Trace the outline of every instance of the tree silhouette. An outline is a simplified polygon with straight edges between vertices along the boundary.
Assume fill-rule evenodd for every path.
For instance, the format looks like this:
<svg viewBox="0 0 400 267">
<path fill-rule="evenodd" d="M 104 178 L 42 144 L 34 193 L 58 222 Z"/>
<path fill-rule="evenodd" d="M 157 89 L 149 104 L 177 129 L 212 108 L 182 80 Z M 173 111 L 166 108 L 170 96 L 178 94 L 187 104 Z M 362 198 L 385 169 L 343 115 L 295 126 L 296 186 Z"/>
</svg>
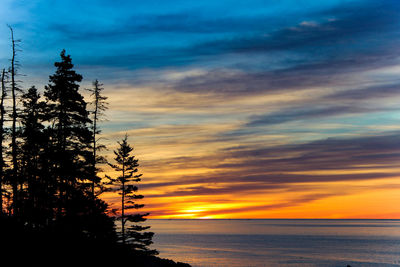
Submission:
<svg viewBox="0 0 400 267">
<path fill-rule="evenodd" d="M 11 77 L 11 83 L 12 105 L 12 112 L 11 116 L 12 120 L 11 137 L 11 143 L 12 165 L 12 181 L 13 203 L 13 210 L 14 214 L 18 214 L 18 181 L 19 178 L 18 175 L 17 142 L 16 137 L 17 139 L 17 130 L 16 126 L 17 120 L 17 101 L 16 103 L 17 92 L 20 92 L 22 90 L 18 87 L 18 83 L 16 79 L 18 67 L 19 66 L 18 62 L 16 58 L 17 52 L 17 46 L 20 40 L 14 39 L 14 32 L 12 27 L 8 25 L 11 35 L 12 55 L 11 60 L 11 64 L 9 72 Z"/>
<path fill-rule="evenodd" d="M 142 226 L 138 223 L 146 221 L 146 217 L 149 213 L 126 214 L 127 211 L 140 209 L 144 207 L 143 203 L 138 205 L 137 201 L 143 199 L 143 195 L 137 194 L 138 188 L 135 184 L 141 181 L 142 174 L 138 174 L 138 160 L 130 153 L 134 150 L 127 142 L 128 138 L 126 134 L 120 143 L 118 141 L 119 147 L 114 151 L 116 164 L 109 164 L 112 168 L 121 173 L 114 181 L 119 186 L 118 191 L 121 196 L 121 214 L 119 218 L 121 221 L 121 237 L 122 243 L 128 245 L 138 252 L 149 255 L 153 255 L 159 253 L 155 250 L 150 250 L 148 246 L 152 243 L 152 238 L 154 234 L 153 232 L 143 232 L 151 227 L 147 226 Z M 128 227 L 127 222 L 131 223 Z"/>
<path fill-rule="evenodd" d="M 4 68 L 3 68 L 1 76 L 1 87 L 0 108 L 0 215 L 2 215 L 3 211 L 3 192 L 4 176 L 5 160 L 4 162 L 3 151 L 4 132 L 5 111 L 5 98 L 7 93 L 6 88 L 6 72 Z"/>
<path fill-rule="evenodd" d="M 13 29 L 9 26 L 11 33 L 12 53 L 11 66 L 7 72 L 4 68 L 0 74 L 1 85 L 0 108 L 0 240 L 3 255 L 24 255 L 31 259 L 37 258 L 44 259 L 53 254 L 59 257 L 74 257 L 80 260 L 80 255 L 92 261 L 96 258 L 100 259 L 105 255 L 122 258 L 122 262 L 132 260 L 140 266 L 177 266 L 172 262 L 153 257 L 158 252 L 149 248 L 154 233 L 146 231 L 150 227 L 139 224 L 146 220 L 147 213 L 130 214 L 130 211 L 142 208 L 145 205 L 136 203 L 144 197 L 137 193 L 138 188 L 135 183 L 139 182 L 142 175 L 138 173 L 138 160 L 131 154 L 133 149 L 127 142 L 127 136 L 119 143 L 120 147 L 114 152 L 116 156 L 116 164 L 111 166 L 122 173 L 118 178 L 109 178 L 108 182 L 103 183 L 98 176 L 97 164 L 107 162 L 96 152 L 105 147 L 98 140 L 99 129 L 98 124 L 107 108 L 106 97 L 102 96 L 102 85 L 96 79 L 91 90 L 93 98 L 93 121 L 89 118 L 90 113 L 87 109 L 87 104 L 79 91 L 82 76 L 74 71 L 71 57 L 63 50 L 60 55 L 62 60 L 55 62 L 56 72 L 51 75 L 42 97 L 34 86 L 22 94 L 16 79 L 18 66 L 16 58 L 16 45 L 19 41 L 14 39 Z M 113 183 L 117 184 L 121 199 L 122 239 L 119 239 L 113 217 L 108 216 L 109 205 L 98 197 L 106 184 L 112 189 Z M 7 91 L 11 93 L 10 106 L 6 106 Z M 9 144 L 9 151 L 3 151 L 3 144 Z M 10 132 L 10 142 L 6 137 L 6 132 Z M 6 115 L 11 116 L 11 122 L 7 122 Z M 17 109 L 17 103 L 21 103 L 22 108 Z M 11 107 L 11 112 L 5 111 Z"/>
<path fill-rule="evenodd" d="M 96 194 L 99 194 L 106 190 L 103 184 L 101 184 L 101 178 L 96 174 L 102 170 L 97 167 L 97 164 L 103 164 L 108 162 L 103 156 L 98 156 L 97 152 L 105 149 L 105 146 L 99 143 L 98 136 L 101 132 L 98 126 L 98 122 L 101 120 L 104 114 L 108 107 L 107 98 L 101 94 L 104 89 L 103 86 L 97 79 L 93 82 L 93 88 L 89 89 L 88 90 L 93 98 L 92 104 L 93 108 L 92 115 L 93 113 L 92 126 L 92 140 L 93 144 L 92 159 L 92 174 L 93 178 L 92 183 L 92 192 L 93 196 L 96 195 L 95 190 L 96 184 L 99 188 L 99 192 Z"/>
<path fill-rule="evenodd" d="M 83 96 L 79 92 L 79 86 L 78 82 L 82 81 L 82 76 L 74 71 L 72 62 L 70 56 L 65 54 L 65 49 L 60 53 L 61 61 L 54 63 L 57 69 L 54 75 L 49 78 L 50 83 L 46 86 L 44 95 L 48 102 L 48 109 L 47 120 L 51 126 L 47 129 L 51 139 L 52 159 L 51 165 L 52 167 L 51 172 L 57 182 L 58 203 L 57 216 L 63 216 L 70 212 L 68 203 L 77 189 L 87 192 L 89 184 L 87 182 L 91 177 L 90 169 L 91 147 L 92 141 L 91 136 L 91 132 L 88 127 L 90 121 Z"/>
<path fill-rule="evenodd" d="M 20 153 L 20 175 L 22 179 L 20 181 L 21 184 L 25 183 L 25 187 L 19 192 L 21 205 L 20 216 L 25 216 L 25 221 L 34 224 L 43 223 L 43 218 L 44 214 L 42 208 L 45 204 L 43 201 L 43 195 L 45 192 L 44 184 L 41 178 L 43 169 L 40 158 L 43 154 L 43 149 L 46 138 L 43 131 L 45 127 L 42 123 L 44 118 L 45 108 L 45 103 L 40 100 L 40 95 L 35 87 L 32 86 L 27 93 L 23 94 L 21 98 L 24 107 L 19 115 L 22 127 L 20 133 L 21 145 L 20 145 L 22 153 Z"/>
</svg>

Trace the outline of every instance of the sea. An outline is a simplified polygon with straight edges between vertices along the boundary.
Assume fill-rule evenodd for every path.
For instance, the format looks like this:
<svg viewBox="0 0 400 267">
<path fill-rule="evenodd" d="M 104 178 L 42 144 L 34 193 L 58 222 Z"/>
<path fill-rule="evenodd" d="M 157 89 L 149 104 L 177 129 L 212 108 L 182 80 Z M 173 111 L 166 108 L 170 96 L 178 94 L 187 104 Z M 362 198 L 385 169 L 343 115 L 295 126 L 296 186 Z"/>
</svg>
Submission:
<svg viewBox="0 0 400 267">
<path fill-rule="evenodd" d="M 195 267 L 212 266 L 242 267 L 249 266 L 314 266 L 318 267 L 331 266 L 343 267 L 394 266 L 400 266 L 400 220 L 319 220 L 309 219 L 305 220 L 273 219 L 242 219 L 238 220 L 180 219 L 148 219 L 147 223 L 155 234 L 152 247 L 158 250 L 160 257 L 187 263 Z"/>
</svg>

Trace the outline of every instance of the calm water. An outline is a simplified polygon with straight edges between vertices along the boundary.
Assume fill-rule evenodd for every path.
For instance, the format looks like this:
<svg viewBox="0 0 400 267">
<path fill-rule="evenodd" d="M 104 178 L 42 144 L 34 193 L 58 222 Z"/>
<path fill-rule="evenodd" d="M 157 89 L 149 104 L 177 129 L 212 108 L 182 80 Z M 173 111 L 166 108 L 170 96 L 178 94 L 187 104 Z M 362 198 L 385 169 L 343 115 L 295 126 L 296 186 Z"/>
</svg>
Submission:
<svg viewBox="0 0 400 267">
<path fill-rule="evenodd" d="M 155 234 L 153 247 L 159 250 L 161 257 L 189 263 L 194 266 L 345 266 L 349 263 L 352 267 L 361 266 L 400 266 L 400 220 L 156 220 L 147 220 Z"/>
</svg>

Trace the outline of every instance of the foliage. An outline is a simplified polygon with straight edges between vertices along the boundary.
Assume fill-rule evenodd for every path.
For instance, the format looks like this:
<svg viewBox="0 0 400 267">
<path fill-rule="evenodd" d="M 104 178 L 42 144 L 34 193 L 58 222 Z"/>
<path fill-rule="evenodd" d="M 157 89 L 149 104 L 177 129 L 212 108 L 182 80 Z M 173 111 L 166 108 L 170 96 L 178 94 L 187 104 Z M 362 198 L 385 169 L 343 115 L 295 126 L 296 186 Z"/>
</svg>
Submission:
<svg viewBox="0 0 400 267">
<path fill-rule="evenodd" d="M 126 134 L 124 138 L 121 142 L 118 142 L 119 146 L 114 152 L 116 164 L 109 164 L 112 168 L 121 173 L 122 174 L 112 181 L 119 186 L 117 190 L 121 196 L 121 213 L 119 217 L 121 221 L 121 237 L 122 243 L 127 244 L 134 249 L 148 255 L 153 255 L 159 253 L 155 250 L 151 250 L 147 247 L 152 243 L 153 232 L 143 232 L 151 227 L 148 226 L 143 226 L 138 223 L 146 221 L 146 216 L 150 215 L 146 213 L 126 214 L 127 211 L 141 209 L 145 204 L 140 204 L 136 201 L 143 199 L 143 195 L 137 194 L 138 188 L 135 184 L 141 181 L 142 174 L 138 173 L 139 162 L 132 153 L 133 149 L 128 143 Z M 129 221 L 130 225 L 126 225 Z"/>
<path fill-rule="evenodd" d="M 23 92 L 18 85 L 16 77 L 18 67 L 15 46 L 18 40 L 14 40 L 13 30 L 10 26 L 12 37 L 12 53 L 11 66 L 7 72 L 4 68 L 0 74 L 1 82 L 0 107 L 0 227 L 0 235 L 5 242 L 13 243 L 13 236 L 23 243 L 40 245 L 37 250 L 41 251 L 57 249 L 46 244 L 64 244 L 65 248 L 68 241 L 73 240 L 89 251 L 98 252 L 108 249 L 100 249 L 103 245 L 116 251 L 126 251 L 147 257 L 158 253 L 154 250 L 150 250 L 149 246 L 152 242 L 153 233 L 144 231 L 150 227 L 140 225 L 148 214 L 125 214 L 129 210 L 141 208 L 145 205 L 136 203 L 144 197 L 137 193 L 138 188 L 133 184 L 140 181 L 141 174 L 138 174 L 138 161 L 131 153 L 133 149 L 127 142 L 127 137 L 120 142 L 120 147 L 115 153 L 116 164 L 112 166 L 123 174 L 117 178 L 104 181 L 97 175 L 100 170 L 97 165 L 108 162 L 97 152 L 106 147 L 99 142 L 98 136 L 101 132 L 98 126 L 107 108 L 106 97 L 102 95 L 103 85 L 95 79 L 91 93 L 93 111 L 88 111 L 87 104 L 79 89 L 82 76 L 76 72 L 70 56 L 63 50 L 60 55 L 61 61 L 55 62 L 56 72 L 50 76 L 42 97 L 34 86 Z M 106 186 L 118 182 L 122 201 L 122 212 L 120 217 L 124 229 L 122 233 L 122 244 L 119 243 L 114 218 L 107 215 L 110 206 L 97 196 L 106 190 Z M 11 95 L 11 113 L 8 109 L 6 98 L 9 91 Z M 4 144 L 10 144 L 7 152 Z M 11 117 L 11 121 L 7 122 L 6 116 Z M 39 236 L 43 238 L 42 242 L 37 240 Z M 9 234 L 5 231 L 9 227 Z"/>
<path fill-rule="evenodd" d="M 102 92 L 104 89 L 102 84 L 96 79 L 93 83 L 93 88 L 87 90 L 91 93 L 93 100 L 90 104 L 93 108 L 92 112 L 92 123 L 91 127 L 92 133 L 92 163 L 92 195 L 99 195 L 105 191 L 107 191 L 106 184 L 102 182 L 101 177 L 96 174 L 102 170 L 96 166 L 99 164 L 103 164 L 107 163 L 107 159 L 96 152 L 106 149 L 106 148 L 103 144 L 99 143 L 99 139 L 98 136 L 101 132 L 98 126 L 98 122 L 100 122 L 104 116 L 104 112 L 108 109 L 107 97 L 103 96 Z M 97 193 L 95 190 L 97 186 Z"/>
</svg>

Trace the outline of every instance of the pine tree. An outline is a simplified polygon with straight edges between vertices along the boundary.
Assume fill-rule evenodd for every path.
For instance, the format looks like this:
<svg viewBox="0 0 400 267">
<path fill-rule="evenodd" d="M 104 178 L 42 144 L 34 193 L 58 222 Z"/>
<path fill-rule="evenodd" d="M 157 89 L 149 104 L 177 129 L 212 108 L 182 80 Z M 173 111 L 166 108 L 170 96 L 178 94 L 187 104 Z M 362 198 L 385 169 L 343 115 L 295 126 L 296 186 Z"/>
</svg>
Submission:
<svg viewBox="0 0 400 267">
<path fill-rule="evenodd" d="M 149 213 L 126 214 L 131 210 L 136 210 L 144 207 L 144 204 L 140 204 L 136 201 L 143 199 L 143 195 L 137 194 L 138 188 L 135 184 L 141 181 L 142 174 L 138 174 L 138 159 L 135 159 L 135 156 L 131 154 L 133 148 L 127 143 L 127 134 L 121 142 L 118 142 L 119 146 L 115 152 L 114 150 L 116 164 L 109 164 L 112 168 L 121 173 L 121 175 L 113 181 L 119 186 L 118 190 L 121 197 L 121 212 L 119 218 L 121 221 L 121 240 L 123 244 L 129 246 L 136 251 L 148 255 L 155 255 L 159 253 L 155 250 L 151 250 L 148 246 L 152 244 L 152 238 L 154 234 L 153 232 L 143 232 L 151 227 L 147 226 L 143 226 L 137 223 L 145 222 Z M 132 223 L 128 226 L 126 223 Z"/>
<path fill-rule="evenodd" d="M 60 53 L 61 61 L 55 63 L 56 70 L 55 74 L 49 77 L 49 83 L 45 88 L 44 95 L 47 101 L 47 110 L 45 119 L 50 126 L 44 130 L 49 139 L 45 149 L 45 160 L 42 167 L 48 172 L 46 179 L 48 182 L 47 189 L 53 195 L 51 199 L 56 201 L 48 203 L 55 212 L 54 217 L 55 228 L 60 231 L 97 239 L 112 239 L 115 233 L 113 219 L 106 215 L 107 204 L 103 201 L 92 195 L 91 189 L 92 173 L 92 133 L 89 127 L 91 123 L 87 109 L 87 105 L 79 91 L 79 83 L 82 79 L 82 75 L 75 73 L 71 58 L 64 50 Z"/>
<path fill-rule="evenodd" d="M 20 169 L 21 175 L 24 179 L 25 189 L 18 194 L 21 196 L 21 215 L 25 217 L 30 223 L 43 224 L 44 218 L 44 213 L 42 208 L 46 203 L 43 198 L 47 198 L 42 177 L 44 169 L 41 165 L 41 158 L 43 155 L 43 148 L 46 141 L 46 138 L 43 131 L 44 129 L 42 122 L 44 118 L 45 108 L 45 103 L 40 101 L 40 95 L 35 87 L 33 85 L 22 97 L 23 109 L 19 115 L 22 127 L 21 129 L 20 138 L 22 140 L 21 149 L 23 152 L 20 157 Z"/>
<path fill-rule="evenodd" d="M 50 136 L 49 154 L 51 155 L 50 172 L 57 187 L 58 199 L 57 216 L 64 216 L 77 211 L 70 201 L 77 194 L 86 194 L 88 190 L 88 185 L 87 181 L 91 179 L 90 165 L 92 137 L 89 127 L 90 121 L 83 96 L 79 92 L 79 83 L 82 79 L 82 76 L 74 71 L 72 61 L 70 56 L 65 54 L 65 49 L 61 53 L 61 61 L 55 63 L 56 71 L 54 75 L 50 76 L 49 83 L 45 88 L 45 96 L 47 100 L 48 109 L 47 120 L 51 125 L 47 131 Z"/>
<path fill-rule="evenodd" d="M 98 136 L 101 132 L 98 126 L 98 122 L 100 122 L 107 108 L 108 103 L 106 101 L 108 98 L 102 95 L 103 88 L 103 84 L 99 83 L 97 79 L 93 82 L 93 88 L 89 89 L 93 98 L 92 104 L 93 108 L 92 115 L 93 113 L 92 126 L 92 140 L 93 144 L 92 161 L 92 174 L 93 178 L 92 183 L 92 193 L 94 197 L 96 194 L 95 189 L 96 185 L 99 188 L 98 195 L 106 190 L 104 184 L 100 184 L 101 178 L 97 175 L 100 170 L 97 166 L 97 164 L 103 164 L 108 162 L 103 156 L 99 156 L 97 152 L 107 147 L 99 143 Z"/>
</svg>

